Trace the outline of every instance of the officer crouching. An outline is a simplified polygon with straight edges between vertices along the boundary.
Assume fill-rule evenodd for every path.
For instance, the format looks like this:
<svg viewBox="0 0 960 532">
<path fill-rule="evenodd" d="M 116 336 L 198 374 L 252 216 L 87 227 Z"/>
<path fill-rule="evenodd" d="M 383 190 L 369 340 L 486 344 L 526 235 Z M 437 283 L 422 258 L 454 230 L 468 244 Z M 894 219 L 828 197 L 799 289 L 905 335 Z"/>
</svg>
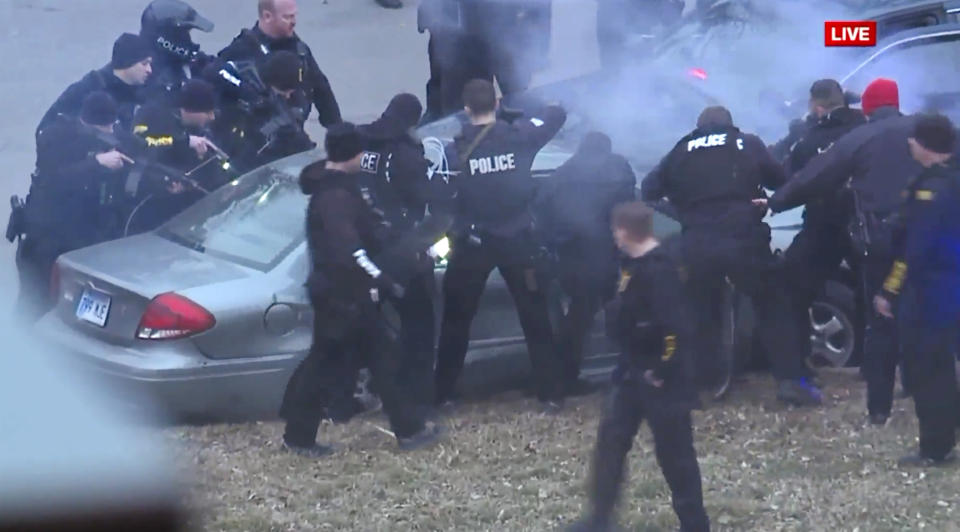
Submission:
<svg viewBox="0 0 960 532">
<path fill-rule="evenodd" d="M 132 161 L 126 154 L 113 129 L 118 117 L 117 106 L 110 96 L 102 91 L 94 91 L 84 99 L 79 117 L 61 116 L 48 126 L 38 140 L 36 173 L 33 177 L 25 212 L 25 233 L 18 250 L 17 264 L 20 278 L 20 291 L 18 299 L 18 313 L 28 322 L 34 321 L 55 305 L 48 288 L 53 267 L 58 256 L 69 251 L 93 245 L 116 237 L 119 231 L 119 201 L 123 179 Z"/>
<path fill-rule="evenodd" d="M 615 510 L 625 477 L 626 459 L 641 423 L 645 418 L 653 435 L 656 458 L 672 493 L 673 505 L 684 532 L 704 532 L 709 530 L 709 521 L 703 505 L 701 478 L 693 441 L 691 410 L 699 405 L 692 377 L 694 333 L 678 260 L 678 241 L 660 243 L 653 236 L 653 210 L 638 201 L 617 205 L 612 214 L 612 229 L 617 245 L 626 256 L 616 300 L 610 307 L 615 338 L 623 351 L 615 376 L 615 384 L 599 427 L 589 484 L 590 514 L 570 528 L 570 532 L 605 532 L 614 530 Z"/>
<path fill-rule="evenodd" d="M 424 446 L 438 439 L 440 433 L 435 426 L 426 424 L 422 413 L 413 407 L 397 384 L 398 350 L 396 335 L 384 319 L 380 306 L 387 294 L 402 298 L 402 289 L 373 259 L 384 245 L 382 219 L 365 200 L 358 186 L 363 152 L 363 139 L 352 124 L 342 123 L 329 128 L 325 142 L 328 159 L 306 167 L 300 175 L 301 189 L 310 196 L 307 218 L 308 246 L 313 263 L 308 285 L 314 316 L 313 344 L 309 354 L 292 376 L 284 397 L 280 415 L 286 420 L 284 444 L 291 451 L 312 456 L 328 455 L 333 449 L 314 440 L 324 411 L 337 406 L 334 402 L 352 393 L 360 368 L 369 367 L 373 378 L 373 386 L 381 398 L 393 431 L 402 449 Z"/>
<path fill-rule="evenodd" d="M 894 307 L 898 316 L 907 384 L 912 391 L 919 424 L 919 453 L 901 458 L 901 466 L 931 466 L 953 461 L 958 415 L 960 408 L 954 362 L 958 347 L 960 311 L 960 167 L 953 155 L 956 148 L 956 131 L 948 118 L 940 115 L 922 115 L 917 118 L 912 136 L 908 140 L 911 155 L 924 169 L 910 184 L 905 192 L 906 200 L 894 219 L 897 223 L 895 242 L 896 258 L 879 294 L 874 299 L 875 310 L 882 315 L 892 319 Z"/>
</svg>

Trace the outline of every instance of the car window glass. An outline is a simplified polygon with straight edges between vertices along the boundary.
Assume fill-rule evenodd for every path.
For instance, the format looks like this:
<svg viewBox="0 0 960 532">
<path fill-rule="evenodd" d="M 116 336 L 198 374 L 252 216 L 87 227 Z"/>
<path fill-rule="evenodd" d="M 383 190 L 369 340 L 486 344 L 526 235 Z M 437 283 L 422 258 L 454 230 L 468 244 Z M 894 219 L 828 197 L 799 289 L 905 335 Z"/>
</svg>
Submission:
<svg viewBox="0 0 960 532">
<path fill-rule="evenodd" d="M 896 80 L 899 86 L 901 108 L 906 112 L 931 111 L 935 110 L 948 114 L 955 114 L 958 106 L 957 99 L 960 93 L 960 35 L 954 35 L 947 38 L 931 38 L 907 43 L 883 52 L 853 75 L 846 83 L 848 89 L 861 93 L 870 82 L 880 77 Z"/>
<path fill-rule="evenodd" d="M 301 191 L 294 175 L 275 168 L 266 167 L 245 176 L 217 190 L 161 228 L 158 234 L 203 253 L 263 271 L 271 269 L 304 239 L 304 220 L 307 198 Z"/>
</svg>

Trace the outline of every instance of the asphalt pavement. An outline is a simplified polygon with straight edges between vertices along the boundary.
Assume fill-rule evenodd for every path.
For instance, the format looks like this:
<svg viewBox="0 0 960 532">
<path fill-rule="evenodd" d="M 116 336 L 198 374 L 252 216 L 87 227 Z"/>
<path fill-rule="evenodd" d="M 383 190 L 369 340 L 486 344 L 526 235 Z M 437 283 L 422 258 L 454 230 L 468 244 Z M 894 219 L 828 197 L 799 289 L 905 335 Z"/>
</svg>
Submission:
<svg viewBox="0 0 960 532">
<path fill-rule="evenodd" d="M 109 62 L 113 40 L 123 32 L 137 32 L 145 0 L 5 0 L 0 3 L 0 19 L 4 20 L 5 31 L 0 32 L 0 150 L 5 175 L 0 180 L 0 222 L 5 226 L 9 211 L 8 198 L 13 194 L 25 195 L 35 160 L 34 130 L 40 118 L 62 90 L 88 72 Z M 375 118 L 394 94 L 409 91 L 423 98 L 428 74 L 427 35 L 416 32 L 416 0 L 409 0 L 402 10 L 389 10 L 378 7 L 373 0 L 301 0 L 297 32 L 309 44 L 332 85 L 346 119 L 360 123 Z M 535 83 L 562 79 L 595 66 L 597 59 L 594 30 L 595 0 L 557 0 L 554 9 L 554 35 L 549 69 L 538 74 Z M 256 0 L 190 0 L 191 5 L 217 25 L 211 34 L 195 32 L 195 39 L 207 53 L 216 53 L 244 28 L 256 22 Z M 5 315 L 12 304 L 18 287 L 14 258 L 15 246 L 0 242 L 0 315 Z M 308 129 L 318 140 L 323 133 L 313 114 Z"/>
</svg>

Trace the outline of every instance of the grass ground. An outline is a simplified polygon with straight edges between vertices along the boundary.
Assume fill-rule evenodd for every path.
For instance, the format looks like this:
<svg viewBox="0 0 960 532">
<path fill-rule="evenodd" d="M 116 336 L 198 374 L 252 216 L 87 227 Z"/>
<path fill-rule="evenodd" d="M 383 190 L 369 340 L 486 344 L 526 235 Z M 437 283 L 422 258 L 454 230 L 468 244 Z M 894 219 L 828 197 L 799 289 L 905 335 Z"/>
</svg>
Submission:
<svg viewBox="0 0 960 532">
<path fill-rule="evenodd" d="M 285 453 L 278 447 L 282 426 L 276 423 L 182 427 L 167 430 L 191 476 L 190 493 L 198 529 L 218 531 L 549 531 L 577 516 L 585 502 L 583 486 L 601 408 L 600 395 L 574 400 L 563 415 L 551 417 L 537 413 L 536 402 L 512 392 L 484 402 L 462 405 L 447 421 L 450 438 L 436 447 L 407 454 L 396 453 L 394 442 L 377 428 L 387 424 L 379 414 L 363 417 L 346 426 L 323 427 L 320 440 L 340 443 L 341 451 L 326 460 L 312 460 Z M 890 424 L 880 428 L 865 426 L 863 383 L 850 370 L 822 374 L 828 396 L 824 408 L 798 411 L 777 404 L 768 377 L 748 376 L 728 400 L 695 414 L 697 445 L 704 481 L 705 501 L 715 530 L 786 531 L 960 531 L 960 476 L 954 467 L 926 471 L 897 469 L 896 458 L 916 448 L 916 424 L 910 400 L 898 400 Z M 654 460 L 649 432 L 643 428 L 632 453 L 629 489 L 622 505 L 623 522 L 635 531 L 676 530 L 678 525 L 669 503 L 669 493 Z"/>
</svg>

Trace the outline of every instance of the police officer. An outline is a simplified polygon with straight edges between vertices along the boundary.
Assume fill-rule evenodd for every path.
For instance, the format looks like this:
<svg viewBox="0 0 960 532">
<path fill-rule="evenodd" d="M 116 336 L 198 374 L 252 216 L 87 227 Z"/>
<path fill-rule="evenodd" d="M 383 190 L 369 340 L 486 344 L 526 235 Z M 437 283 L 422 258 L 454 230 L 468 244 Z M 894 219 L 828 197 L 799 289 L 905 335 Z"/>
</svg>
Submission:
<svg viewBox="0 0 960 532">
<path fill-rule="evenodd" d="M 537 186 L 530 173 L 536 153 L 559 131 L 567 117 L 561 107 L 549 106 L 540 114 L 519 119 L 512 123 L 496 120 L 498 103 L 493 85 L 487 80 L 472 80 L 465 88 L 463 97 L 470 122 L 448 148 L 448 160 L 456 174 L 452 179 L 456 192 L 456 231 L 443 283 L 444 305 L 438 350 L 437 381 L 437 401 L 442 403 L 452 399 L 467 351 L 470 327 L 490 272 L 497 267 L 515 302 L 533 366 L 536 394 L 547 410 L 559 410 L 562 391 L 552 329 L 548 314 L 547 293 L 538 258 L 541 253 L 540 243 L 535 239 L 531 209 Z"/>
<path fill-rule="evenodd" d="M 559 280 L 568 302 L 560 334 L 559 348 L 563 351 L 565 389 L 569 394 L 587 389 L 578 380 L 585 343 L 592 329 L 596 313 L 613 292 L 617 272 L 616 251 L 609 229 L 610 213 L 616 204 L 635 199 L 636 177 L 626 158 L 612 152 L 611 139 L 603 133 L 591 132 L 585 136 L 576 153 L 558 169 L 541 190 L 538 210 L 540 231 L 548 236 L 550 247 L 556 251 L 559 261 Z"/>
<path fill-rule="evenodd" d="M 901 332 L 904 360 L 919 422 L 919 453 L 901 458 L 901 466 L 924 466 L 939 465 L 955 459 L 956 429 L 960 407 L 954 362 L 960 336 L 960 257 L 956 254 L 960 246 L 960 169 L 953 155 L 957 146 L 955 129 L 950 120 L 941 115 L 925 115 L 917 118 L 912 135 L 908 140 L 910 153 L 924 170 L 910 182 L 905 192 L 906 200 L 895 217 L 899 221 L 895 236 L 893 265 L 874 302 L 876 312 L 892 320 L 895 307 Z"/>
<path fill-rule="evenodd" d="M 900 115 L 897 84 L 891 80 L 879 79 L 869 84 L 862 96 L 862 109 L 870 122 L 854 129 L 838 140 L 824 153 L 813 159 L 770 198 L 769 208 L 777 213 L 820 199 L 833 197 L 846 185 L 851 189 L 854 203 L 851 219 L 851 242 L 859 258 L 863 293 L 867 300 L 880 289 L 892 260 L 890 234 L 881 221 L 892 213 L 901 201 L 900 196 L 910 177 L 919 173 L 920 167 L 910 154 L 907 141 L 914 131 L 914 117 Z M 879 425 L 885 424 L 891 413 L 898 355 L 898 341 L 894 321 L 869 310 L 865 318 L 864 358 L 862 369 L 868 385 L 868 410 L 870 422 Z M 866 301 L 864 307 L 870 309 L 873 302 Z"/>
<path fill-rule="evenodd" d="M 379 119 L 360 128 L 368 144 L 363 156 L 361 185 L 372 197 L 377 208 L 382 211 L 392 234 L 399 235 L 407 232 L 424 219 L 428 203 L 434 211 L 437 206 L 431 183 L 441 183 L 441 179 L 431 182 L 427 174 L 429 163 L 425 157 L 422 144 L 411 132 L 421 118 L 422 104 L 413 94 L 399 94 L 393 98 Z M 404 356 L 399 379 L 413 403 L 425 410 L 433 406 L 433 374 L 435 363 L 435 334 L 436 319 L 433 306 L 433 297 L 435 293 L 434 261 L 424 254 L 419 267 L 407 283 L 404 297 L 395 302 L 402 325 Z"/>
<path fill-rule="evenodd" d="M 692 375 L 694 340 L 694 326 L 682 283 L 678 241 L 659 243 L 653 236 L 653 210 L 638 201 L 616 206 L 612 215 L 612 226 L 617 245 L 626 256 L 622 278 L 611 317 L 614 331 L 622 353 L 616 374 L 616 382 L 599 427 L 589 484 L 590 510 L 587 516 L 570 528 L 570 532 L 606 532 L 614 530 L 615 509 L 625 475 L 626 459 L 642 421 L 646 420 L 653 435 L 656 459 L 671 490 L 674 507 L 683 532 L 705 532 L 709 530 L 709 520 L 704 508 L 700 473 L 693 441 L 691 410 L 699 406 Z"/>
<path fill-rule="evenodd" d="M 358 186 L 364 153 L 362 137 L 352 124 L 344 123 L 330 127 L 325 142 L 328 159 L 307 166 L 300 175 L 301 188 L 310 198 L 307 214 L 307 232 L 312 268 L 308 284 L 315 321 L 313 343 L 310 353 L 293 375 L 285 393 L 281 414 L 286 421 L 284 444 L 291 451 L 316 456 L 328 454 L 332 448 L 315 443 L 316 433 L 325 409 L 353 388 L 359 367 L 369 367 L 400 448 L 414 448 L 433 442 L 439 437 L 438 428 L 425 423 L 422 414 L 412 407 L 407 396 L 399 390 L 397 381 L 398 349 L 395 334 L 381 315 L 380 302 L 387 294 L 400 295 L 390 275 L 373 260 L 384 244 L 382 220 L 363 198 Z"/>
<path fill-rule="evenodd" d="M 842 262 L 847 259 L 851 266 L 856 266 L 856 256 L 852 253 L 847 228 L 851 206 L 851 200 L 847 191 L 840 191 L 836 194 L 808 204 L 805 208 L 803 226 L 786 251 L 784 265 L 791 289 L 797 326 L 805 332 L 810 328 L 809 311 L 815 297 L 823 291 L 825 284 L 838 270 Z M 793 175 L 802 170 L 813 157 L 829 149 L 835 141 L 854 128 L 865 123 L 866 119 L 859 110 L 848 107 L 840 84 L 832 79 L 817 80 L 810 88 L 810 114 L 816 117 L 816 122 L 791 148 L 785 163 L 788 175 Z M 811 353 L 810 335 L 803 333 L 804 353 Z"/>
<path fill-rule="evenodd" d="M 777 263 L 769 247 L 770 229 L 762 220 L 765 211 L 763 187 L 775 188 L 783 183 L 785 174 L 759 138 L 742 132 L 734 126 L 730 112 L 722 107 L 709 107 L 700 114 L 695 131 L 683 138 L 642 182 L 642 196 L 645 201 L 659 201 L 666 198 L 677 211 L 682 225 L 685 261 L 690 271 L 689 285 L 695 301 L 700 335 L 700 354 L 706 358 L 697 364 L 708 364 L 713 360 L 720 333 L 716 316 L 725 278 L 730 279 L 738 290 L 750 296 L 756 308 L 758 335 L 773 365 L 773 375 L 778 382 L 778 399 L 797 405 L 820 404 L 820 391 L 807 381 L 809 370 L 804 362 L 806 354 L 801 351 L 800 331 L 791 317 L 789 298 L 784 285 L 776 276 Z"/>
<path fill-rule="evenodd" d="M 235 163 L 244 170 L 250 170 L 278 159 L 311 149 L 316 146 L 304 129 L 305 118 L 302 113 L 304 103 L 299 80 L 300 60 L 294 53 L 280 50 L 270 55 L 257 71 L 256 67 L 242 73 L 230 73 L 222 70 L 223 65 L 221 60 L 214 65 L 212 74 L 217 81 L 235 91 L 222 91 L 220 99 L 220 112 L 215 123 L 215 133 L 223 149 L 234 156 Z M 219 76 L 231 77 L 242 85 L 255 85 L 248 92 Z M 249 76 L 255 76 L 262 79 L 243 79 Z"/>
<path fill-rule="evenodd" d="M 258 22 L 250 29 L 245 29 L 217 56 L 226 61 L 254 61 L 258 64 L 273 52 L 284 50 L 294 53 L 301 60 L 299 76 L 302 81 L 303 101 L 303 116 L 308 118 L 312 105 L 317 108 L 320 122 L 325 128 L 342 121 L 340 109 L 328 79 L 321 70 L 310 49 L 295 32 L 297 9 L 297 0 L 258 0 Z"/>
<path fill-rule="evenodd" d="M 114 42 L 111 63 L 99 69 L 91 71 L 80 80 L 69 86 L 57 99 L 44 115 L 37 128 L 37 136 L 61 114 L 73 117 L 78 117 L 84 98 L 94 91 L 103 91 L 108 93 L 117 104 L 121 130 L 130 131 L 132 127 L 133 116 L 137 108 L 144 103 L 142 87 L 151 75 L 153 51 L 148 42 L 136 35 L 124 33 Z"/>
<path fill-rule="evenodd" d="M 134 133 L 143 139 L 145 146 L 144 161 L 167 171 L 158 173 L 151 170 L 140 177 L 138 182 L 126 184 L 127 191 L 133 198 L 134 204 L 125 226 L 125 234 L 133 234 L 154 229 L 191 205 L 207 193 L 226 183 L 234 174 L 225 154 L 211 138 L 209 127 L 215 118 L 216 96 L 213 87 L 204 80 L 196 79 L 185 83 L 177 96 L 177 106 L 173 108 L 161 102 L 145 105 L 136 116 Z"/>
<path fill-rule="evenodd" d="M 108 94 L 102 91 L 94 91 L 85 97 L 78 117 L 60 116 L 53 121 L 39 138 L 36 168 L 26 206 L 26 233 L 20 244 L 17 261 L 20 278 L 20 290 L 17 309 L 26 321 L 34 321 L 53 306 L 48 286 L 53 266 L 58 256 L 68 251 L 92 245 L 118 236 L 119 215 L 117 211 L 123 178 L 133 162 L 126 153 L 130 144 L 122 144 L 114 130 L 118 115 L 116 105 Z"/>
<path fill-rule="evenodd" d="M 180 0 L 153 0 L 145 9 L 141 17 L 140 36 L 153 45 L 155 52 L 154 57 L 153 72 L 148 85 L 148 101 L 164 99 L 169 103 L 175 102 L 176 94 L 184 83 L 188 80 L 200 77 L 204 69 L 213 58 L 199 50 L 200 46 L 193 42 L 190 31 L 196 29 L 208 33 L 213 30 L 214 24 L 200 14 L 188 4 Z"/>
</svg>

